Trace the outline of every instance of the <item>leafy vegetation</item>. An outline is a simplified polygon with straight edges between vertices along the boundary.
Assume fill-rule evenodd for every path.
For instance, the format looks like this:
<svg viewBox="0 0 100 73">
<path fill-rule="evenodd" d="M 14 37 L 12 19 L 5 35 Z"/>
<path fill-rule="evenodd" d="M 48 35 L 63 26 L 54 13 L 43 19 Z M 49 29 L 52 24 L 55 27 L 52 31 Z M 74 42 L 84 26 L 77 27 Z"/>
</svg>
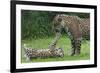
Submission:
<svg viewBox="0 0 100 73">
<path fill-rule="evenodd" d="M 52 30 L 52 21 L 55 15 L 60 14 L 61 14 L 76 15 L 80 17 L 85 18 L 89 17 L 89 13 L 80 13 L 66 12 L 58 12 L 44 11 L 38 11 L 26 10 L 22 10 L 21 13 L 21 30 L 22 32 L 21 33 L 22 39 L 28 39 L 35 38 L 33 39 L 47 37 L 55 35 L 54 34 Z"/>
</svg>

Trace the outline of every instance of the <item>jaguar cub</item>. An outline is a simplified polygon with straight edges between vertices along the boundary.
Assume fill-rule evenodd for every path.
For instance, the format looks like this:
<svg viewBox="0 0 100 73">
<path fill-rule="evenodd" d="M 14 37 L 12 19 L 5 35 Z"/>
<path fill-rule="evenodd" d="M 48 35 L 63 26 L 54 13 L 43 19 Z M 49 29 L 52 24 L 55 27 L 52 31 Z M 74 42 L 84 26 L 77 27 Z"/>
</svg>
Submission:
<svg viewBox="0 0 100 73">
<path fill-rule="evenodd" d="M 64 52 L 62 48 L 53 48 L 45 49 L 41 49 L 29 48 L 24 45 L 24 48 L 26 60 L 31 60 L 33 58 L 42 58 L 55 57 L 63 57 L 64 56 Z"/>
</svg>

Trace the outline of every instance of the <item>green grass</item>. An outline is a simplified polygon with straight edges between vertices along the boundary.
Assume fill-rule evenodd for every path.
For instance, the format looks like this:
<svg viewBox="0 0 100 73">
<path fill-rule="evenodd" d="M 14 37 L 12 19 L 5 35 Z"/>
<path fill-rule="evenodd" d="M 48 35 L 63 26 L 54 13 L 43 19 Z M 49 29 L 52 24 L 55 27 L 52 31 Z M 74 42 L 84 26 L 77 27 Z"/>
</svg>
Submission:
<svg viewBox="0 0 100 73">
<path fill-rule="evenodd" d="M 31 63 L 32 62 L 41 62 L 56 61 L 62 61 L 67 60 L 65 61 L 74 60 L 85 60 L 90 59 L 90 41 L 86 41 L 86 39 L 83 43 L 82 41 L 81 52 L 82 53 L 78 56 L 70 56 L 69 57 L 68 52 L 71 48 L 71 44 L 70 39 L 65 36 L 64 36 L 62 37 L 61 37 L 57 44 L 57 47 L 62 47 L 64 50 L 64 57 L 63 58 L 59 57 L 55 58 L 50 58 L 40 59 L 42 58 L 32 59 Z M 27 44 L 28 47 L 37 48 L 48 48 L 49 44 L 51 43 L 54 38 L 55 37 L 47 37 L 49 38 L 38 39 L 26 40 L 22 40 L 22 44 Z M 23 49 L 22 47 L 21 58 L 21 62 L 23 63 L 27 63 L 26 59 L 23 57 Z"/>
</svg>

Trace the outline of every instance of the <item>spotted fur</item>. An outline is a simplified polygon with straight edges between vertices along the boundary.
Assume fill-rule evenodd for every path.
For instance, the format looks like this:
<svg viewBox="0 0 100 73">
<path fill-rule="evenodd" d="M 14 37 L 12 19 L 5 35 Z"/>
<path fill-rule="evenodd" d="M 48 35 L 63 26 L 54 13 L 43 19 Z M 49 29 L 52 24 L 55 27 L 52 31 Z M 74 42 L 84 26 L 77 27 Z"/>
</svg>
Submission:
<svg viewBox="0 0 100 73">
<path fill-rule="evenodd" d="M 62 48 L 48 49 L 36 49 L 32 48 L 24 47 L 25 52 L 25 56 L 27 60 L 31 60 L 33 58 L 42 58 L 55 57 L 63 57 L 64 55 L 63 49 Z"/>
<path fill-rule="evenodd" d="M 90 19 L 89 18 L 85 19 L 81 18 L 77 16 L 71 15 L 61 14 L 59 14 L 55 16 L 53 22 L 53 28 L 55 32 L 56 36 L 54 40 L 50 45 L 51 46 L 54 44 L 56 44 L 61 35 L 62 29 L 64 29 L 68 35 L 71 40 L 72 49 L 71 50 L 71 55 L 79 55 L 80 53 L 81 45 L 82 37 L 87 36 L 89 37 L 90 35 Z"/>
</svg>

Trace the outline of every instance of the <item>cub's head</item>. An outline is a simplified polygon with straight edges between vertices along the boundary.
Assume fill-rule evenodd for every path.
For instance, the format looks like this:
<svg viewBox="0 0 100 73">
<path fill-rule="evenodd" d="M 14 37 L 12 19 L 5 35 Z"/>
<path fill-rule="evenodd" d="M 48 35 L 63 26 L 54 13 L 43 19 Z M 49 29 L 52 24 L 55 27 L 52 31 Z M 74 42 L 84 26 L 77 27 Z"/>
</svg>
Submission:
<svg viewBox="0 0 100 73">
<path fill-rule="evenodd" d="M 57 48 L 55 52 L 58 56 L 63 57 L 64 55 L 64 53 L 63 48 Z"/>
<path fill-rule="evenodd" d="M 62 48 L 54 48 L 56 49 L 51 49 L 52 54 L 57 57 L 63 57 L 64 56 L 64 52 Z"/>
</svg>

